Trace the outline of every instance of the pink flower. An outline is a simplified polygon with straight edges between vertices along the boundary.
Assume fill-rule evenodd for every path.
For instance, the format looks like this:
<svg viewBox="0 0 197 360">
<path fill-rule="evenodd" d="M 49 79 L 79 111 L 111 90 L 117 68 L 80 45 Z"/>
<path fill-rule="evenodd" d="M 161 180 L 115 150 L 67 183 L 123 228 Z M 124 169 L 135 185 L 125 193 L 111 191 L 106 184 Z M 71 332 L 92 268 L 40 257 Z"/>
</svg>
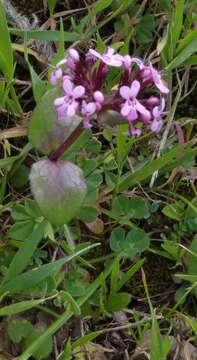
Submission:
<svg viewBox="0 0 197 360">
<path fill-rule="evenodd" d="M 61 68 L 61 65 L 65 65 L 67 63 L 67 59 L 65 59 L 61 60 L 61 61 L 57 63 L 55 70 L 51 73 L 51 76 L 50 81 L 53 86 L 57 84 L 59 79 L 61 79 L 63 75 L 63 72 Z"/>
<path fill-rule="evenodd" d="M 140 82 L 136 80 L 135 80 L 131 83 L 131 87 L 125 86 L 121 86 L 120 89 L 120 94 L 122 98 L 126 100 L 121 109 L 121 115 L 127 118 L 129 122 L 130 121 L 135 121 L 138 117 L 138 113 L 142 115 L 146 120 L 146 121 L 150 120 L 151 116 L 150 112 L 141 104 L 139 100 L 137 100 L 137 96 L 140 90 Z"/>
<path fill-rule="evenodd" d="M 130 56 L 128 55 L 126 55 L 122 57 L 123 65 L 126 70 L 129 71 L 131 70 L 131 65 L 132 61 Z"/>
<path fill-rule="evenodd" d="M 101 110 L 102 104 L 104 100 L 104 97 L 101 91 L 95 91 L 93 95 L 95 101 L 90 102 L 88 103 L 84 100 L 83 99 L 81 110 L 81 112 L 83 116 L 83 127 L 86 128 L 91 128 L 92 126 L 90 123 L 90 117 L 96 112 Z"/>
<path fill-rule="evenodd" d="M 80 61 L 80 57 L 78 51 L 74 49 L 69 49 L 68 53 L 69 55 L 67 59 L 67 67 L 72 70 L 75 70 L 76 68 L 76 63 L 77 65 Z"/>
<path fill-rule="evenodd" d="M 62 71 L 62 69 L 60 68 L 56 68 L 51 74 L 51 76 L 50 81 L 53 86 L 57 84 L 59 79 L 61 79 L 63 74 Z"/>
<path fill-rule="evenodd" d="M 152 80 L 155 85 L 162 93 L 166 93 L 166 95 L 169 91 L 168 87 L 166 85 L 163 80 L 162 81 L 161 75 L 152 65 L 151 63 L 150 65 L 144 68 L 143 75 L 144 76 L 148 79 Z"/>
<path fill-rule="evenodd" d="M 93 95 L 94 98 L 97 111 L 100 111 L 102 107 L 102 103 L 104 102 L 104 96 L 101 91 L 95 91 Z"/>
<path fill-rule="evenodd" d="M 69 52 L 68 50 L 70 58 L 75 62 L 79 62 L 80 61 L 80 57 L 78 51 L 72 48 L 70 50 L 69 48 Z"/>
<path fill-rule="evenodd" d="M 153 109 L 152 113 L 154 118 L 150 128 L 154 132 L 159 132 L 163 126 L 162 117 L 167 113 L 163 111 L 165 108 L 165 102 L 164 98 L 162 98 L 160 103 L 159 106 L 155 106 Z"/>
<path fill-rule="evenodd" d="M 55 98 L 54 104 L 57 108 L 59 118 L 63 118 L 65 114 L 69 117 L 74 117 L 78 108 L 79 104 L 79 102 L 75 100 L 78 99 L 82 97 L 85 93 L 85 89 L 82 85 L 74 87 L 73 83 L 68 79 L 65 79 L 63 83 L 63 89 L 65 93 L 65 95 L 56 99 Z"/>
<path fill-rule="evenodd" d="M 90 120 L 98 114 L 108 111 L 119 111 L 124 118 L 128 121 L 129 135 L 134 136 L 140 136 L 142 132 L 141 128 L 135 127 L 136 121 L 146 125 L 153 131 L 158 132 L 162 126 L 162 116 L 164 115 L 165 101 L 158 96 L 155 91 L 167 94 L 169 90 L 159 71 L 154 68 L 152 64 L 145 66 L 143 60 L 129 55 L 121 55 L 116 53 L 114 49 L 110 47 L 102 54 L 95 50 L 90 49 L 85 57 L 85 62 L 81 60 L 78 51 L 73 48 L 69 49 L 65 58 L 59 62 L 51 75 L 51 84 L 61 86 L 62 95 L 54 101 L 59 118 L 71 119 L 77 113 L 82 119 L 84 128 L 91 128 Z M 106 94 L 106 98 L 103 90 L 105 87 L 106 76 L 110 66 L 119 67 L 119 74 L 117 86 L 119 90 Z M 94 66 L 95 60 L 99 60 L 98 66 Z"/>
<path fill-rule="evenodd" d="M 154 96 L 151 96 L 147 99 L 143 100 L 143 103 L 147 106 L 155 106 L 159 104 L 160 103 L 160 99 L 158 97 Z"/>
<path fill-rule="evenodd" d="M 90 119 L 91 115 L 92 115 L 97 111 L 95 102 L 90 102 L 88 103 L 84 100 L 83 99 L 81 112 L 83 116 L 83 127 L 87 129 L 87 128 L 91 128 L 93 126 L 90 123 Z"/>
<path fill-rule="evenodd" d="M 89 50 L 89 54 L 90 54 L 95 58 L 97 58 L 103 62 L 107 65 L 114 66 L 114 67 L 118 67 L 122 66 L 123 61 L 123 57 L 122 56 L 118 54 L 114 54 L 115 50 L 109 47 L 105 53 L 104 54 L 100 54 L 100 53 L 92 49 Z"/>
<path fill-rule="evenodd" d="M 94 94 L 94 98 L 96 102 L 103 103 L 104 99 L 104 96 L 101 91 L 95 91 Z"/>
<path fill-rule="evenodd" d="M 141 136 L 142 132 L 142 130 L 141 129 L 137 129 L 131 126 L 132 127 L 129 127 L 128 135 L 131 136 L 137 137 Z"/>
</svg>

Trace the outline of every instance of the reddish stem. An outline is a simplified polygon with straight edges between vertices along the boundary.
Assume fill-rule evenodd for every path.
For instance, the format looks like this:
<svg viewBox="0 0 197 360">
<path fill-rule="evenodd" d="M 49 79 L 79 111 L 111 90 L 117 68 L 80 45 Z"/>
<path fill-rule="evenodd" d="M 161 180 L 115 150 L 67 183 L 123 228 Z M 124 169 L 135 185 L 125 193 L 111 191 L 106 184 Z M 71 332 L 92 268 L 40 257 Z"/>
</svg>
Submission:
<svg viewBox="0 0 197 360">
<path fill-rule="evenodd" d="M 50 155 L 49 154 L 49 159 L 52 161 L 57 161 L 70 146 L 74 143 L 76 139 L 80 136 L 84 129 L 83 128 L 80 124 L 72 133 L 56 150 L 52 151 Z"/>
</svg>

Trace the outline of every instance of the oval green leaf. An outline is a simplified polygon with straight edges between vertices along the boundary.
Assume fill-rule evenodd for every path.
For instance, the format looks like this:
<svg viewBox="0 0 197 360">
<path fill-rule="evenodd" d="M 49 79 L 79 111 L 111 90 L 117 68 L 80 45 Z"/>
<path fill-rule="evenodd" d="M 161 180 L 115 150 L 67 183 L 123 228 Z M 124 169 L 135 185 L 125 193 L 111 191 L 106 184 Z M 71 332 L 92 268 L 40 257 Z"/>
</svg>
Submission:
<svg viewBox="0 0 197 360">
<path fill-rule="evenodd" d="M 33 164 L 30 175 L 31 188 L 36 201 L 46 219 L 48 219 L 53 225 L 61 225 L 69 222 L 78 212 L 83 202 L 87 189 L 82 170 L 77 166 L 68 161 L 63 161 L 61 160 L 54 162 L 45 159 Z"/>
</svg>

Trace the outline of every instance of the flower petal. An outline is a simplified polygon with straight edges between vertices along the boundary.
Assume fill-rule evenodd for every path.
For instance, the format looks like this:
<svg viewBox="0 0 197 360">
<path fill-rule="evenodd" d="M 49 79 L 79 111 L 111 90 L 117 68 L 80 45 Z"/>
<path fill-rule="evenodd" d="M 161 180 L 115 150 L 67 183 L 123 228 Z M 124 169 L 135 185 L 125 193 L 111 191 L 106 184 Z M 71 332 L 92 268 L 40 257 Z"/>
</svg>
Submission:
<svg viewBox="0 0 197 360">
<path fill-rule="evenodd" d="M 160 119 L 159 121 L 156 119 L 154 119 L 150 127 L 153 132 L 159 132 L 161 129 L 163 125 L 162 121 Z"/>
<path fill-rule="evenodd" d="M 80 59 L 78 51 L 72 48 L 70 49 L 69 50 L 69 54 L 73 61 L 78 62 L 79 62 Z"/>
<path fill-rule="evenodd" d="M 106 53 L 105 51 L 105 55 L 109 56 L 110 57 L 114 55 L 115 50 L 113 48 L 109 47 L 108 46 Z"/>
<path fill-rule="evenodd" d="M 169 89 L 162 79 L 161 78 L 159 79 L 158 80 L 154 82 L 156 87 L 163 93 L 165 93 L 165 94 L 169 93 Z"/>
<path fill-rule="evenodd" d="M 103 60 L 103 56 L 98 52 L 92 49 L 90 49 L 89 52 L 92 56 L 101 60 Z"/>
<path fill-rule="evenodd" d="M 63 83 L 63 89 L 67 95 L 72 96 L 73 94 L 73 84 L 69 79 L 65 79 Z"/>
<path fill-rule="evenodd" d="M 86 107 L 86 111 L 88 114 L 89 115 L 93 115 L 91 114 L 95 113 L 96 109 L 96 104 L 93 102 L 91 102 L 87 104 Z"/>
<path fill-rule="evenodd" d="M 126 56 L 122 57 L 123 64 L 125 69 L 128 70 L 130 70 L 132 61 L 130 56 L 128 55 L 124 55 Z"/>
<path fill-rule="evenodd" d="M 68 117 L 72 117 L 75 116 L 76 112 L 76 108 L 74 104 L 72 103 L 68 105 L 67 108 L 66 113 Z"/>
<path fill-rule="evenodd" d="M 121 86 L 119 92 L 122 98 L 126 99 L 127 100 L 131 99 L 130 98 L 130 88 L 127 86 Z"/>
<path fill-rule="evenodd" d="M 67 59 L 65 59 L 61 60 L 61 61 L 57 63 L 56 67 L 61 67 L 59 66 L 63 65 L 67 63 Z"/>
<path fill-rule="evenodd" d="M 73 97 L 76 99 L 83 96 L 85 92 L 85 88 L 81 85 L 77 86 L 73 89 Z"/>
<path fill-rule="evenodd" d="M 130 91 L 130 98 L 136 98 L 139 92 L 140 88 L 140 86 L 141 86 L 139 81 L 135 80 L 134 80 L 131 85 L 130 89 L 129 93 Z"/>
<path fill-rule="evenodd" d="M 134 107 L 130 107 L 130 111 L 128 116 L 127 117 L 128 121 L 130 122 L 135 121 L 138 117 L 138 115 L 135 107 L 133 106 Z"/>
<path fill-rule="evenodd" d="M 125 117 L 127 117 L 129 115 L 131 108 L 131 107 L 128 103 L 128 101 L 126 101 L 122 107 L 121 110 L 121 115 Z"/>
<path fill-rule="evenodd" d="M 87 117 L 86 116 L 83 120 L 83 127 L 84 129 L 88 129 L 92 127 L 92 126 L 89 121 L 89 118 Z"/>
<path fill-rule="evenodd" d="M 159 119 L 160 119 L 161 115 L 161 113 L 158 106 L 155 106 L 152 111 L 153 115 L 154 118 Z"/>
<path fill-rule="evenodd" d="M 150 64 L 149 69 L 150 69 L 152 78 L 155 85 L 162 93 L 166 93 L 166 95 L 169 91 L 168 87 L 167 86 L 162 79 L 160 74 L 159 71 L 156 70 L 152 65 L 153 64 Z"/>
<path fill-rule="evenodd" d="M 151 119 L 151 113 L 149 111 L 145 114 L 140 114 L 140 118 L 145 124 L 149 124 Z"/>
<path fill-rule="evenodd" d="M 119 58 L 118 55 L 114 55 L 111 59 L 105 59 L 104 57 L 104 62 L 110 66 L 118 67 L 122 66 L 122 59 Z"/>
<path fill-rule="evenodd" d="M 50 81 L 52 85 L 56 85 L 59 78 L 60 79 L 62 77 L 63 73 L 62 74 L 62 69 L 60 68 L 55 69 L 51 74 L 51 78 Z"/>
<path fill-rule="evenodd" d="M 60 119 L 64 117 L 66 112 L 67 106 L 65 103 L 63 104 L 57 108 L 58 118 Z"/>
<path fill-rule="evenodd" d="M 144 100 L 144 103 L 148 106 L 154 106 L 159 104 L 160 100 L 158 97 L 154 96 L 150 96 L 148 99 Z"/>
<path fill-rule="evenodd" d="M 54 70 L 51 74 L 50 81 L 51 85 L 55 86 L 57 83 L 57 78 Z"/>
<path fill-rule="evenodd" d="M 137 137 L 141 136 L 142 132 L 142 130 L 141 129 L 137 129 L 133 128 L 131 131 L 131 135 Z"/>
<path fill-rule="evenodd" d="M 60 98 L 56 98 L 54 101 L 54 105 L 57 106 L 63 105 L 65 102 L 65 98 L 63 97 L 58 97 Z"/>
<path fill-rule="evenodd" d="M 151 115 L 150 111 L 145 108 L 140 102 L 136 100 L 136 108 L 138 112 L 144 116 L 145 116 L 145 117 L 147 121 L 151 119 Z"/>
<path fill-rule="evenodd" d="M 104 100 L 104 96 L 101 91 L 95 91 L 94 93 L 94 97 L 95 101 L 100 102 L 98 103 L 102 103 Z"/>
</svg>

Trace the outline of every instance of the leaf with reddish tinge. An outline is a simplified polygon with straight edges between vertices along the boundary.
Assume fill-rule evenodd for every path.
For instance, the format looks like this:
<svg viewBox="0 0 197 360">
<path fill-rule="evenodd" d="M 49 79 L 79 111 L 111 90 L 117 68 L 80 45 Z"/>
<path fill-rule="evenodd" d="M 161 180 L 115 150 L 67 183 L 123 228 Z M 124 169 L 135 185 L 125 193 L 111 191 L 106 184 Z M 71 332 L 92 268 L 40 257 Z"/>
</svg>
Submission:
<svg viewBox="0 0 197 360">
<path fill-rule="evenodd" d="M 104 224 L 103 220 L 98 217 L 97 219 L 90 223 L 86 223 L 87 228 L 93 233 L 98 235 L 103 233 L 104 228 Z"/>
<path fill-rule="evenodd" d="M 41 160 L 32 166 L 30 176 L 31 188 L 36 201 L 45 217 L 54 225 L 61 225 L 69 222 L 79 210 L 83 202 L 87 189 L 82 170 L 79 167 L 68 161 L 64 161 L 60 160 L 56 162 L 53 162 L 49 160 Z"/>
</svg>

